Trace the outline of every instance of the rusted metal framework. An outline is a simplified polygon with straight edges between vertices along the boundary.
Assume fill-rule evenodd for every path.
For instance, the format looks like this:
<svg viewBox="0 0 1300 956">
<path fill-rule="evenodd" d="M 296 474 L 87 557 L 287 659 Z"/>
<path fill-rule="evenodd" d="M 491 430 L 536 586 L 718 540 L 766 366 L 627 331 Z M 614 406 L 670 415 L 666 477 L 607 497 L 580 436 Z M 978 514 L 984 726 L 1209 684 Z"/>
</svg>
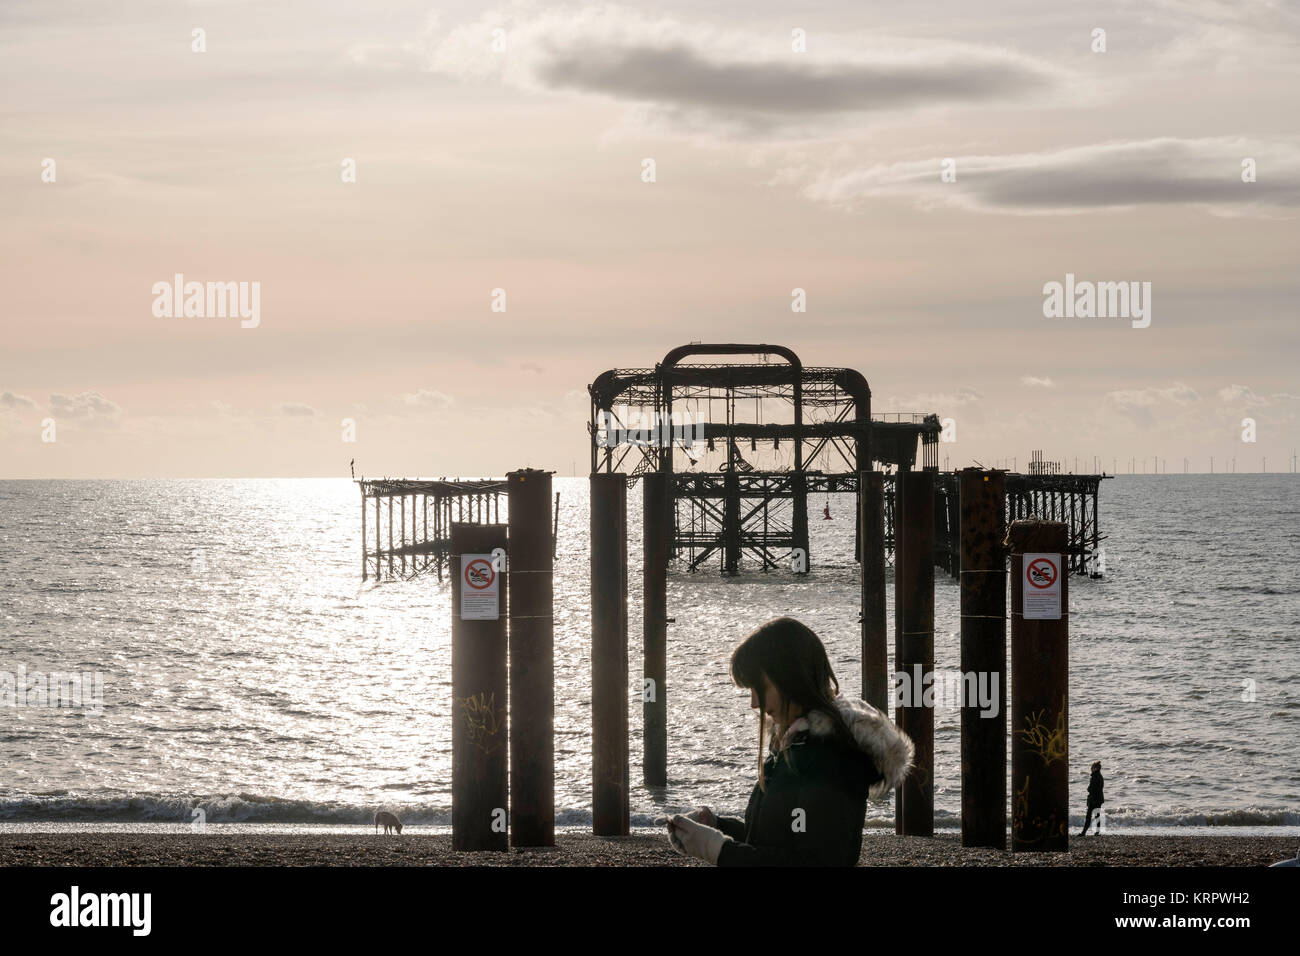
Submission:
<svg viewBox="0 0 1300 956">
<path fill-rule="evenodd" d="M 1063 522 L 1067 531 L 1066 569 L 1068 573 L 1102 577 L 1097 559 L 1101 542 L 1106 536 L 1100 533 L 1098 499 L 1100 483 L 1110 476 L 1061 474 L 1057 465 L 1035 474 L 1004 473 L 1005 503 L 1004 513 L 1006 522 L 1029 518 Z M 959 474 L 941 473 L 936 486 L 934 564 L 956 578 L 960 570 L 960 523 Z"/>
<path fill-rule="evenodd" d="M 717 555 L 724 574 L 738 573 L 743 554 L 755 559 L 764 570 L 791 563 L 791 554 L 803 557 L 794 570 L 808 569 L 807 495 L 857 491 L 859 470 L 913 468 L 921 441 L 924 467 L 937 469 L 937 445 L 942 426 L 935 414 L 909 414 L 872 419 L 870 387 L 862 374 L 852 368 L 806 367 L 792 350 L 781 345 L 694 343 L 671 350 L 653 369 L 612 369 L 601 374 L 588 388 L 591 399 L 590 435 L 592 474 L 623 471 L 630 482 L 651 471 L 669 475 L 670 552 L 685 555 L 691 571 Z M 719 356 L 751 356 L 757 362 L 719 362 Z M 685 361 L 704 356 L 714 361 Z"/>
<path fill-rule="evenodd" d="M 440 581 L 450 552 L 450 527 L 452 522 L 497 523 L 500 519 L 500 495 L 508 489 L 506 481 L 492 479 L 462 480 L 388 479 L 356 480 L 362 494 L 362 578 L 410 577 L 433 570 Z M 373 528 L 369 528 L 368 511 L 373 511 Z M 381 508 L 381 502 L 386 500 L 387 508 Z"/>
<path fill-rule="evenodd" d="M 1107 536 L 1100 534 L 1099 523 L 1098 494 L 1101 481 L 1110 476 L 1061 474 L 1053 474 L 1027 475 L 1009 474 L 1006 479 L 1007 503 L 1007 521 L 1031 518 L 1065 523 L 1067 531 L 1066 565 L 1068 573 L 1102 577 L 1097 561 L 1100 542 Z"/>
</svg>

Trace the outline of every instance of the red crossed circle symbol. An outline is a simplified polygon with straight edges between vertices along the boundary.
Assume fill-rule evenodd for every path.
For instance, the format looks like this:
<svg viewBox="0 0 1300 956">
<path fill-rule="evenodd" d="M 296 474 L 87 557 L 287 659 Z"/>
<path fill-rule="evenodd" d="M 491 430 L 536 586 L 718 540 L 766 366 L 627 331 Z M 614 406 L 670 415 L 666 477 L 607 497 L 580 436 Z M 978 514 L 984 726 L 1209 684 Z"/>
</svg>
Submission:
<svg viewBox="0 0 1300 956">
<path fill-rule="evenodd" d="M 1057 568 L 1053 562 L 1045 558 L 1038 558 L 1031 562 L 1026 571 L 1026 578 L 1031 586 L 1040 589 L 1044 589 L 1049 587 L 1057 581 Z"/>
<path fill-rule="evenodd" d="M 479 590 L 488 588 L 495 581 L 495 573 L 490 563 L 482 559 L 476 559 L 467 564 L 464 573 L 465 581 L 472 588 Z"/>
</svg>

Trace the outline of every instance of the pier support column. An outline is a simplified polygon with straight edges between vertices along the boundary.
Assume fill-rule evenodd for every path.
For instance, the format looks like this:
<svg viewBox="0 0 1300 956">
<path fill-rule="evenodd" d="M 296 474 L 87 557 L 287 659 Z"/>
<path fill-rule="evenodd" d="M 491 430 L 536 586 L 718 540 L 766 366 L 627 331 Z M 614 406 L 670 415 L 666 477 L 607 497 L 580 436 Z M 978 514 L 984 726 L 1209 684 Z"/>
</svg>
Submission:
<svg viewBox="0 0 1300 956">
<path fill-rule="evenodd" d="M 934 706 L 924 706 L 923 697 L 927 684 L 925 678 L 934 671 L 934 576 L 933 553 L 934 529 L 934 471 L 901 471 L 898 477 L 898 529 L 895 566 L 898 669 L 904 674 L 902 702 L 897 709 L 897 724 L 912 740 L 915 747 L 915 767 L 898 790 L 902 812 L 897 822 L 902 835 L 933 836 L 933 760 Z"/>
<path fill-rule="evenodd" d="M 723 477 L 724 492 L 723 513 L 724 517 L 723 528 L 723 574 L 732 575 L 739 573 L 740 545 L 741 532 L 740 527 L 740 498 L 738 474 L 733 470 L 728 470 Z"/>
<path fill-rule="evenodd" d="M 505 570 L 499 570 L 501 605 L 497 620 L 461 620 L 462 555 L 490 553 L 507 545 L 506 527 L 499 525 L 485 526 L 456 523 L 451 527 L 452 612 L 452 831 L 454 851 L 509 850 L 505 815 L 508 807 L 507 776 L 507 617 L 508 577 Z"/>
<path fill-rule="evenodd" d="M 643 775 L 645 786 L 667 786 L 667 712 L 666 703 L 667 637 L 667 592 L 669 475 L 661 472 L 646 472 L 642 478 L 643 508 L 643 677 L 642 687 L 644 740 Z"/>
<path fill-rule="evenodd" d="M 949 538 L 949 559 L 948 570 L 951 577 L 958 579 L 961 567 L 961 530 L 962 526 L 960 512 L 960 484 L 958 476 L 953 476 L 948 485 L 951 494 L 947 494 Z M 1005 502 L 1000 502 L 1000 510 L 1005 507 Z"/>
<path fill-rule="evenodd" d="M 1092 543 L 1093 567 L 1095 572 L 1098 565 L 1099 555 L 1099 540 L 1098 495 L 1097 484 L 1094 484 L 1092 491 Z M 1097 577 L 1101 577 L 1100 573 L 1095 573 L 1092 576 Z"/>
<path fill-rule="evenodd" d="M 441 541 L 445 536 L 443 517 L 444 513 L 444 497 L 438 492 L 435 496 L 435 526 L 434 535 L 436 541 Z M 442 583 L 443 567 L 443 551 L 440 547 L 435 554 L 435 560 L 438 582 Z M 449 554 L 450 547 L 448 542 L 447 550 Z"/>
<path fill-rule="evenodd" d="M 628 835 L 630 827 L 628 713 L 626 479 L 622 473 L 598 473 L 590 476 L 592 675 L 593 834 L 600 836 Z"/>
<path fill-rule="evenodd" d="M 1003 473 L 969 468 L 960 471 L 960 555 L 961 669 L 963 675 L 975 674 L 975 689 L 986 688 L 990 691 L 989 708 L 981 708 L 967 690 L 961 708 L 961 778 L 962 846 L 1006 849 L 1007 814 L 1006 745 L 1008 696 L 1006 692 L 1006 563 Z"/>
<path fill-rule="evenodd" d="M 1068 530 L 1063 523 L 1038 520 L 1013 521 L 1008 534 L 1011 580 L 1011 670 L 1013 681 L 1011 700 L 1012 747 L 1011 751 L 1012 851 L 1068 851 L 1068 600 L 1069 578 L 1064 562 Z M 1060 587 L 1060 619 L 1026 619 L 1025 591 L 1033 593 L 1037 586 L 1026 584 L 1025 554 L 1055 555 L 1055 575 Z"/>
<path fill-rule="evenodd" d="M 939 567 L 951 575 L 950 550 L 952 529 L 949 527 L 946 503 L 947 496 L 941 476 L 936 475 L 935 492 L 933 500 L 934 515 L 933 520 L 935 531 L 933 549 L 932 566 Z"/>
<path fill-rule="evenodd" d="M 791 474 L 793 512 L 792 517 L 792 527 L 793 547 L 797 550 L 801 550 L 803 555 L 802 570 L 797 574 L 807 574 L 811 567 L 811 556 L 809 552 L 809 537 L 806 475 L 800 470 Z"/>
<path fill-rule="evenodd" d="M 513 719 L 510 728 L 510 821 L 512 846 L 554 846 L 554 712 L 553 555 L 551 539 L 551 472 L 530 469 L 507 473 L 509 532 L 509 664 Z"/>
<path fill-rule="evenodd" d="M 890 676 L 888 672 L 888 650 L 883 499 L 883 475 L 878 471 L 859 472 L 859 507 L 858 524 L 860 531 L 861 579 L 862 699 L 887 715 L 889 711 Z"/>
</svg>

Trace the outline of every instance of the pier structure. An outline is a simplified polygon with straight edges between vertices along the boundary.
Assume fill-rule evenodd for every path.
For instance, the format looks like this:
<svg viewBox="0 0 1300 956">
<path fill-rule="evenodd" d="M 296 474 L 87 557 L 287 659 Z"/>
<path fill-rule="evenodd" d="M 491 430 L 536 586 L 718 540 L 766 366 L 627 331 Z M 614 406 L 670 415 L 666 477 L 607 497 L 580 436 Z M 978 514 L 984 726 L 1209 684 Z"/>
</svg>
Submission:
<svg viewBox="0 0 1300 956">
<path fill-rule="evenodd" d="M 622 472 L 629 484 L 652 472 L 666 475 L 668 559 L 683 558 L 686 570 L 695 571 L 713 560 L 724 575 L 736 575 L 749 560 L 762 571 L 788 566 L 797 575 L 811 570 L 807 501 L 821 495 L 859 492 L 860 472 L 881 471 L 883 482 L 883 543 L 887 565 L 894 565 L 897 473 L 915 468 L 935 472 L 934 565 L 956 578 L 960 570 L 958 472 L 938 472 L 938 449 L 944 426 L 934 412 L 872 413 L 870 388 L 862 374 L 852 368 L 805 367 L 793 351 L 777 344 L 693 344 L 672 350 L 653 368 L 610 369 L 588 386 L 592 410 L 588 425 L 592 474 Z M 1006 519 L 1040 518 L 1068 524 L 1068 573 L 1098 575 L 1093 560 L 1100 543 L 1098 488 L 1105 476 L 1065 474 L 1035 451 L 1027 474 L 1006 474 Z M 756 363 L 685 362 L 690 356 L 757 356 Z M 860 561 L 861 530 L 855 510 L 855 559 Z"/>
<path fill-rule="evenodd" d="M 1005 516 L 1007 522 L 1025 519 L 1036 519 L 1062 522 L 1067 528 L 1067 543 L 1065 553 L 1066 573 L 1102 577 L 1096 561 L 1104 535 L 1100 534 L 1098 500 L 1100 482 L 1111 476 L 1062 474 L 1058 467 L 1038 474 L 1004 472 Z M 959 473 L 943 472 L 936 487 L 934 564 L 955 579 L 960 575 L 960 512 Z M 887 488 L 887 520 L 892 520 L 892 483 Z"/>
<path fill-rule="evenodd" d="M 500 497 L 507 492 L 507 481 L 492 479 L 356 479 L 361 492 L 362 578 L 411 577 L 433 570 L 441 582 L 450 554 L 452 523 L 491 524 L 500 523 Z"/>
<path fill-rule="evenodd" d="M 669 557 L 683 556 L 690 571 L 716 557 L 723 574 L 738 574 L 744 555 L 766 570 L 782 565 L 804 574 L 809 570 L 808 496 L 857 491 L 859 470 L 913 468 L 921 442 L 923 467 L 936 468 L 941 425 L 936 414 L 896 414 L 872 420 L 870 387 L 860 372 L 846 367 L 806 367 L 791 349 L 779 345 L 694 343 L 671 350 L 654 368 L 610 369 L 589 385 L 591 474 L 622 472 L 630 483 L 651 472 L 667 476 L 667 520 L 670 524 Z M 720 356 L 752 356 L 759 361 L 745 363 L 716 361 Z M 714 357 L 714 361 L 685 361 L 694 356 Z"/>
<path fill-rule="evenodd" d="M 1006 679 L 1006 614 L 1013 616 L 1012 728 L 1034 746 L 1012 750 L 1016 849 L 1060 850 L 1061 785 L 1031 790 L 1035 759 L 1053 767 L 1069 747 L 1064 683 L 1066 591 L 1063 580 L 1055 615 L 1042 613 L 1042 597 L 1028 598 L 1017 574 L 1035 572 L 1034 589 L 1085 568 L 1098 546 L 1097 475 L 1068 475 L 1036 453 L 1028 476 L 981 468 L 941 474 L 936 450 L 945 424 L 932 412 L 873 417 L 867 380 L 852 368 L 806 368 L 791 349 L 774 345 L 693 343 L 673 350 L 654 369 L 608 370 L 592 384 L 590 497 L 593 833 L 616 836 L 629 833 L 628 487 L 644 481 L 642 527 L 644 784 L 667 786 L 667 571 L 674 556 L 685 556 L 692 572 L 715 555 L 724 574 L 738 574 L 743 556 L 769 570 L 787 562 L 796 575 L 809 572 L 808 494 L 855 492 L 855 558 L 862 563 L 860 628 L 864 699 L 887 714 L 891 708 L 886 611 L 885 553 L 894 552 L 894 680 L 908 674 L 917 692 L 934 678 L 934 568 L 942 566 L 961 581 L 962 669 Z M 504 848 L 503 763 L 497 755 L 511 688 L 525 688 L 520 711 L 509 723 L 511 776 L 520 780 L 520 793 L 510 792 L 513 845 L 553 845 L 552 759 L 544 744 L 552 737 L 552 568 L 544 557 L 547 519 L 553 558 L 558 526 L 549 508 L 550 473 L 511 472 L 509 529 L 500 523 L 499 495 L 509 490 L 505 481 L 362 479 L 363 573 L 418 573 L 447 564 L 462 587 L 453 588 L 453 677 L 457 706 L 454 748 L 461 756 L 454 819 L 459 848 Z M 963 845 L 1005 846 L 1007 727 L 967 700 L 962 705 Z M 934 714 L 924 695 L 898 686 L 893 717 L 915 743 L 915 770 L 896 792 L 897 833 L 933 835 Z M 500 576 L 504 593 L 485 617 L 477 597 L 467 613 L 463 588 L 488 587 Z M 685 362 L 689 356 L 756 355 L 758 363 Z M 1041 673 L 1028 665 L 1046 640 L 1055 655 Z M 467 622 L 488 622 L 491 640 L 468 639 Z M 1006 605 L 1007 570 L 1013 575 L 1010 609 Z M 1062 622 L 1025 627 L 1027 619 Z M 505 684 L 507 645 L 513 658 Z M 373 537 L 366 529 L 373 506 Z"/>
<path fill-rule="evenodd" d="M 667 626 L 671 621 L 666 592 L 668 564 L 678 556 L 692 572 L 716 556 L 723 575 L 735 575 L 748 560 L 766 572 L 786 563 L 796 575 L 810 572 L 808 495 L 855 492 L 855 557 L 862 565 L 860 629 L 864 699 L 887 714 L 890 710 L 885 555 L 894 555 L 894 668 L 922 688 L 934 673 L 934 569 L 939 566 L 962 582 L 963 665 L 979 661 L 988 674 L 1005 677 L 1007 553 L 1001 529 L 1039 518 L 1060 531 L 1060 576 L 1085 567 L 1099 540 L 1096 493 L 1102 476 L 1066 476 L 1036 455 L 1032 475 L 982 469 L 941 474 L 937 455 L 945 424 L 936 413 L 916 412 L 873 418 L 869 384 L 851 368 L 806 367 L 792 350 L 780 345 L 692 343 L 672 350 L 654 368 L 608 369 L 589 386 L 593 686 L 626 686 L 628 638 L 627 488 L 638 479 L 644 483 L 642 536 L 644 784 L 653 788 L 667 785 Z M 963 840 L 970 845 L 999 845 L 1005 830 L 1005 766 L 999 774 L 993 756 L 1006 754 L 1006 722 L 981 726 L 982 715 L 963 705 L 963 779 L 973 795 L 963 807 Z M 603 836 L 628 833 L 628 749 L 625 694 L 606 693 L 593 707 L 593 830 Z M 917 693 L 893 701 L 895 720 L 914 741 L 916 770 L 896 793 L 896 831 L 904 835 L 933 835 L 934 714 Z M 730 356 L 758 358 L 756 362 L 720 362 Z"/>
<path fill-rule="evenodd" d="M 1067 574 L 1089 574 L 1093 577 L 1102 577 L 1096 562 L 1103 536 L 1099 531 L 1098 493 L 1101 481 L 1111 476 L 1064 474 L 1057 473 L 1049 475 L 1030 475 L 1008 474 L 1006 480 L 1008 511 L 1008 521 L 1032 518 L 1063 523 L 1067 530 L 1066 569 Z"/>
</svg>

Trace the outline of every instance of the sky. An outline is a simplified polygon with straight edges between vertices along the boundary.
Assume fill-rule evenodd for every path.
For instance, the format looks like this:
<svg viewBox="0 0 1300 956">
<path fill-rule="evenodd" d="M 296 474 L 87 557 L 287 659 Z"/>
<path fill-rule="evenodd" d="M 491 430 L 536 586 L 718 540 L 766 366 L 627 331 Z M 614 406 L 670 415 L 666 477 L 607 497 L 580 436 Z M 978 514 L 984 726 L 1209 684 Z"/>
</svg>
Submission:
<svg viewBox="0 0 1300 956">
<path fill-rule="evenodd" d="M 1288 471 L 1299 440 L 1300 1 L 1169 0 L 1044 4 L 1039 0 L 661 4 L 226 2 L 5 0 L 0 6 L 0 478 L 348 476 L 392 476 L 497 475 L 525 466 L 584 475 L 589 457 L 587 384 L 608 368 L 651 367 L 675 346 L 694 341 L 788 345 L 807 366 L 853 366 L 871 383 L 873 411 L 933 412 L 954 422 L 939 459 L 949 468 L 1027 461 L 1032 448 L 1057 461 L 1187 470 Z M 1144 315 L 1053 312 L 1050 283 L 1131 283 Z M 209 283 L 244 291 L 244 313 L 208 301 Z"/>
</svg>

